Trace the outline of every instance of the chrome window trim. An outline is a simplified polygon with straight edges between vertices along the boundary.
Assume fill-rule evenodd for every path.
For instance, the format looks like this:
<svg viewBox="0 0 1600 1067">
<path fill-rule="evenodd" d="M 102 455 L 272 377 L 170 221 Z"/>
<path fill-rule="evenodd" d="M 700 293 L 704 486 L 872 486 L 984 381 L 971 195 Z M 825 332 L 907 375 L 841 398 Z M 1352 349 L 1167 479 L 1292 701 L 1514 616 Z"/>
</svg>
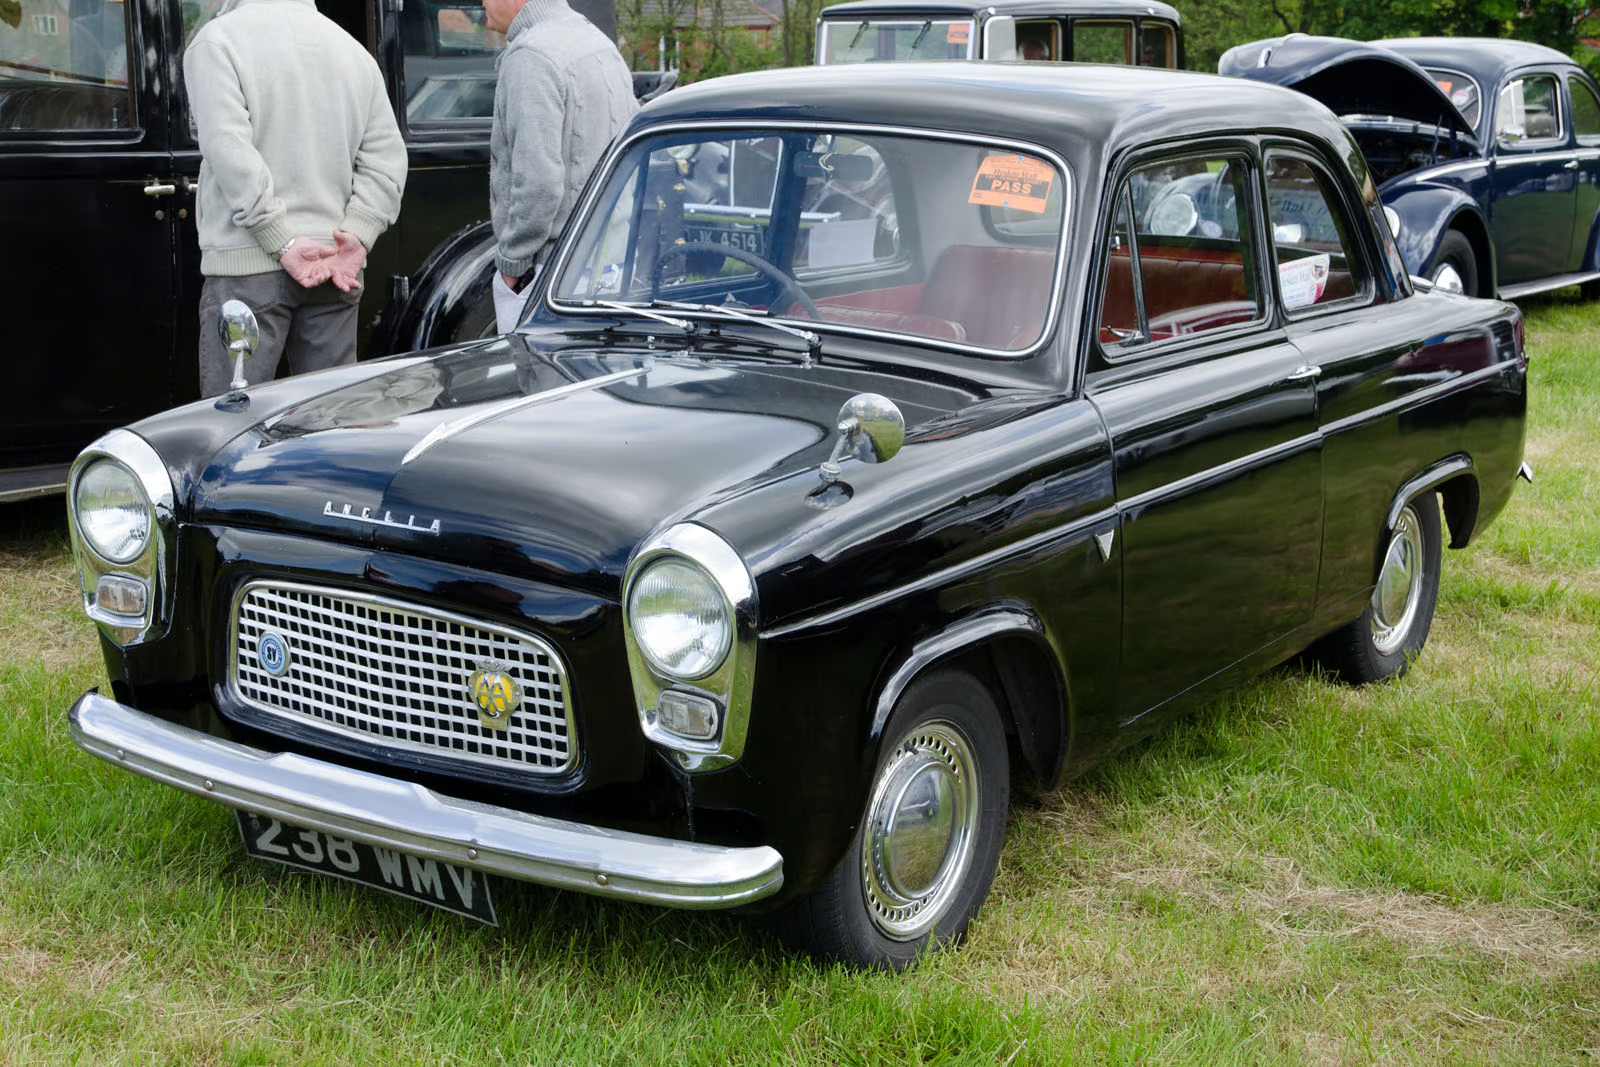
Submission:
<svg viewBox="0 0 1600 1067">
<path fill-rule="evenodd" d="M 1358 262 L 1364 275 L 1361 288 L 1352 296 L 1322 304 L 1315 303 L 1301 308 L 1290 308 L 1281 298 L 1283 261 L 1277 259 L 1278 245 L 1270 212 L 1271 194 L 1267 173 L 1274 155 L 1297 159 L 1326 178 L 1337 198 L 1339 182 L 1333 176 L 1332 169 L 1309 151 L 1295 147 L 1292 142 L 1273 142 L 1263 146 L 1261 175 L 1262 191 L 1267 198 L 1268 210 L 1264 216 L 1267 244 L 1274 265 L 1270 282 L 1276 306 L 1281 309 L 1287 322 L 1297 322 L 1331 313 L 1353 311 L 1372 306 L 1377 302 L 1378 288 L 1373 264 L 1368 262 L 1369 250 L 1363 247 L 1358 225 L 1341 198 L 1328 204 L 1329 211 L 1343 211 L 1346 233 L 1354 239 L 1355 248 L 1342 250 L 1348 270 L 1353 257 Z"/>
<path fill-rule="evenodd" d="M 1497 89 L 1492 123 L 1488 129 L 1488 140 L 1495 150 L 1496 159 L 1501 158 L 1501 150 L 1515 154 L 1506 159 L 1524 161 L 1540 157 L 1549 158 L 1552 154 L 1564 159 L 1569 153 L 1542 152 L 1527 156 L 1520 155 L 1520 148 L 1525 145 L 1534 146 L 1550 145 L 1564 142 L 1568 136 L 1566 108 L 1562 107 L 1562 78 L 1555 70 L 1536 69 L 1513 74 Z M 1530 81 L 1539 78 L 1548 78 L 1554 85 L 1556 129 L 1552 136 L 1536 138 L 1526 138 L 1514 146 L 1508 147 L 1500 144 L 1499 108 L 1501 100 L 1506 90 L 1517 82 Z"/>
<path fill-rule="evenodd" d="M 755 582 L 742 558 L 728 542 L 707 527 L 686 521 L 653 534 L 643 542 L 626 568 L 621 599 L 626 653 L 642 732 L 648 739 L 672 751 L 679 766 L 692 773 L 728 767 L 742 757 L 747 735 L 757 647 L 759 613 Z M 669 556 L 685 559 L 703 569 L 720 589 L 730 610 L 734 636 L 725 659 L 709 674 L 693 680 L 680 679 L 655 670 L 640 648 L 634 632 L 628 605 L 634 580 L 653 561 Z M 699 742 L 673 733 L 660 726 L 657 715 L 661 693 L 670 688 L 710 697 L 718 706 L 720 719 L 717 737 Z"/>
<path fill-rule="evenodd" d="M 784 316 L 768 316 L 775 321 L 798 323 L 806 328 L 942 350 L 1017 363 L 1045 349 L 1059 323 L 1076 191 L 1073 172 L 1060 155 L 1041 146 L 1011 139 L 953 131 L 831 121 L 808 122 L 788 119 L 755 122 L 722 120 L 686 120 L 643 128 L 616 144 L 596 172 L 604 177 L 591 183 L 568 228 L 574 239 L 562 242 L 560 254 L 551 267 L 543 294 L 544 305 L 555 313 L 572 317 L 617 317 L 618 311 L 563 302 L 554 292 L 557 281 L 564 275 L 581 233 L 589 225 L 602 190 L 607 185 L 619 159 L 640 141 L 677 133 L 728 131 L 808 131 L 902 137 L 917 140 L 935 140 L 1006 149 L 1048 160 L 1062 177 L 1062 215 L 1050 301 L 1038 340 L 1023 350 L 997 349 L 852 325 Z M 673 314 L 726 324 L 726 320 L 676 308 Z"/>
<path fill-rule="evenodd" d="M 545 778 L 571 775 L 579 768 L 581 753 L 570 689 L 570 671 L 555 649 L 546 641 L 531 633 L 418 602 L 374 595 L 353 588 L 265 578 L 243 582 L 230 599 L 228 622 L 228 657 L 225 686 L 230 698 L 260 714 L 321 734 L 330 734 L 359 741 L 367 745 L 400 750 L 446 762 L 483 766 Z M 239 685 L 239 608 L 250 591 L 262 587 L 321 595 L 358 602 L 384 610 L 426 615 L 535 646 L 540 653 L 548 657 L 559 678 L 568 743 L 568 760 L 560 766 L 542 767 L 379 735 L 291 712 L 245 695 Z"/>
<path fill-rule="evenodd" d="M 1188 491 L 1211 480 L 1225 477 L 1279 456 L 1318 444 L 1330 437 L 1412 407 L 1423 405 L 1476 383 L 1505 373 L 1513 365 L 1508 360 L 1425 387 L 1364 412 L 1331 422 L 1310 433 L 1132 496 L 1092 515 L 981 554 L 909 582 L 816 615 L 805 617 L 762 632 L 761 638 L 777 638 L 833 624 L 907 596 L 958 581 L 975 572 L 1088 532 L 1108 521 L 1119 526 L 1122 516 Z"/>
<path fill-rule="evenodd" d="M 86 613 L 115 644 L 124 647 L 141 644 L 164 636 L 170 624 L 171 598 L 168 588 L 175 564 L 177 523 L 175 493 L 169 471 L 154 447 L 133 431 L 117 428 L 97 439 L 80 452 L 71 467 L 66 487 L 69 528 Z M 79 478 L 88 467 L 105 458 L 119 463 L 134 474 L 148 498 L 152 513 L 151 536 L 143 552 L 132 560 L 121 564 L 104 559 L 91 547 L 79 527 L 75 497 Z M 141 616 L 128 616 L 103 610 L 93 598 L 100 577 L 111 574 L 134 577 L 147 584 L 146 612 Z"/>
</svg>

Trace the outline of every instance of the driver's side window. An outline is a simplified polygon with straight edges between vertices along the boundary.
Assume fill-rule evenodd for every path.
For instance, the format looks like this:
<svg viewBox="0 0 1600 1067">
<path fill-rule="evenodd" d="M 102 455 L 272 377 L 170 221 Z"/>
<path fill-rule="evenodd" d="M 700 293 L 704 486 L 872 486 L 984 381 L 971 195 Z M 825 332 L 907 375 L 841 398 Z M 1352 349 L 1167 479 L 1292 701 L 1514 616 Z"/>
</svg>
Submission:
<svg viewBox="0 0 1600 1067">
<path fill-rule="evenodd" d="M 1098 333 L 1101 345 L 1112 358 L 1136 354 L 1145 345 L 1260 321 L 1263 311 L 1250 244 L 1248 165 L 1243 157 L 1219 155 L 1191 157 L 1144 167 L 1131 174 L 1119 193 L 1107 258 Z"/>
</svg>

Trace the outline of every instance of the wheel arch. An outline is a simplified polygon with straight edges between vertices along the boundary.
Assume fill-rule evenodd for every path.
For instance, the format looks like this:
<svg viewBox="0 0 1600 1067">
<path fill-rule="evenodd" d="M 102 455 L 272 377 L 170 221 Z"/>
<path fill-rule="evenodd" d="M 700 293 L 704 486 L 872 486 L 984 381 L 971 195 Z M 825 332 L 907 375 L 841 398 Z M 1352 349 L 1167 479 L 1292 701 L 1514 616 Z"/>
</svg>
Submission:
<svg viewBox="0 0 1600 1067">
<path fill-rule="evenodd" d="M 454 333 L 474 303 L 488 292 L 494 269 L 495 242 L 490 222 L 483 220 L 458 230 L 435 248 L 408 281 L 409 291 L 404 300 L 392 304 L 373 334 L 372 352 L 378 356 L 426 348 L 456 340 Z"/>
<path fill-rule="evenodd" d="M 1403 509 L 1416 498 L 1430 491 L 1437 491 L 1441 498 L 1445 522 L 1449 533 L 1449 548 L 1460 549 L 1469 545 L 1476 531 L 1479 506 L 1479 487 L 1477 470 L 1469 455 L 1458 453 L 1436 462 L 1403 483 L 1386 513 L 1385 531 L 1394 529 Z"/>
<path fill-rule="evenodd" d="M 1497 290 L 1497 276 L 1490 230 L 1480 205 L 1463 190 L 1448 185 L 1423 183 L 1386 194 L 1384 202 L 1401 220 L 1401 231 L 1395 235 L 1408 269 L 1413 274 L 1427 276 L 1434 266 L 1446 234 L 1452 230 L 1460 231 L 1471 246 L 1478 268 L 1479 295 L 1493 295 Z"/>
<path fill-rule="evenodd" d="M 1008 737 L 1015 743 L 1014 759 L 1018 756 L 1042 784 L 1054 783 L 1065 760 L 1071 737 L 1070 701 L 1060 661 L 1051 646 L 1041 620 L 1030 611 L 1016 606 L 985 610 L 957 619 L 900 651 L 875 694 L 869 742 L 877 748 L 897 702 L 913 680 L 934 669 L 956 667 L 969 671 L 988 687 L 1001 712 Z"/>
</svg>

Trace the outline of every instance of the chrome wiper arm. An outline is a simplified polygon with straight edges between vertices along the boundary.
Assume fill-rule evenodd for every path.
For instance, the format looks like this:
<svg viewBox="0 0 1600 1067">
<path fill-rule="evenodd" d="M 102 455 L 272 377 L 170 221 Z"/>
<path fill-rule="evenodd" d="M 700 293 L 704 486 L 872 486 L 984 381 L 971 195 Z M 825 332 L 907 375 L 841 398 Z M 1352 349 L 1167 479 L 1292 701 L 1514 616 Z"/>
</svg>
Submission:
<svg viewBox="0 0 1600 1067">
<path fill-rule="evenodd" d="M 660 313 L 645 305 L 606 300 L 587 300 L 582 302 L 582 306 L 596 306 L 640 315 L 684 330 L 686 334 L 693 335 L 697 330 L 697 325 L 689 320 L 671 317 Z"/>
<path fill-rule="evenodd" d="M 731 317 L 744 322 L 765 326 L 799 338 L 806 343 L 809 357 L 814 357 L 820 354 L 822 339 L 816 332 L 795 327 L 764 317 L 753 315 L 740 309 L 725 305 L 657 300 L 654 305 Z"/>
</svg>

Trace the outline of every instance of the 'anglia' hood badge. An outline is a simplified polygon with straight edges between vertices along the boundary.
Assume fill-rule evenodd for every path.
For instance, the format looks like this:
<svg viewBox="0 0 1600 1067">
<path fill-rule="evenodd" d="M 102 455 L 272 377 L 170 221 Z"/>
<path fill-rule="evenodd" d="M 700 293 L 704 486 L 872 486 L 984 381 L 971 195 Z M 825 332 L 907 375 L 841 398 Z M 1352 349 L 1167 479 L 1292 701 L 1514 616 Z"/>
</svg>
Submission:
<svg viewBox="0 0 1600 1067">
<path fill-rule="evenodd" d="M 381 518 L 373 514 L 371 507 L 364 507 L 358 512 L 354 511 L 352 504 L 344 504 L 342 510 L 336 510 L 333 501 L 329 500 L 324 505 L 323 516 L 360 522 L 437 535 L 441 530 L 441 522 L 435 518 L 430 525 L 417 524 L 415 514 L 407 516 L 405 523 L 395 520 L 391 511 L 386 510 Z"/>
</svg>

